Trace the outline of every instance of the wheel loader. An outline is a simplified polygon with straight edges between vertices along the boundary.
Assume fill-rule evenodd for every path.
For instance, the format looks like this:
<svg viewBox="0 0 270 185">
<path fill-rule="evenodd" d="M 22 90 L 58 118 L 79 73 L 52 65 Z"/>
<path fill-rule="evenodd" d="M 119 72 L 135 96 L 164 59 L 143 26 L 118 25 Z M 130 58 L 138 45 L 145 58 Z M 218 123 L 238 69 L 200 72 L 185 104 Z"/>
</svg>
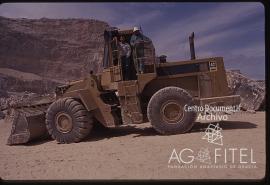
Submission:
<svg viewBox="0 0 270 185">
<path fill-rule="evenodd" d="M 103 72 L 95 74 L 91 71 L 87 76 L 80 80 L 70 82 L 67 84 L 56 87 L 54 100 L 25 106 L 15 107 L 14 110 L 12 130 L 7 142 L 8 145 L 21 144 L 48 136 L 56 140 L 60 143 L 68 143 L 79 142 L 87 137 L 95 123 L 101 124 L 106 127 L 112 128 L 130 124 L 137 124 L 149 122 L 156 131 L 160 134 L 181 134 L 190 131 L 198 114 L 193 111 L 186 111 L 184 106 L 202 106 L 207 104 L 212 105 L 239 105 L 240 101 L 240 96 L 230 94 L 228 86 L 222 57 L 215 57 L 199 59 L 195 59 L 194 38 L 194 34 L 189 37 L 191 56 L 190 60 L 183 61 L 167 62 L 164 55 L 160 58 L 156 57 L 155 49 L 151 41 L 141 41 L 141 46 L 144 51 L 144 55 L 139 57 L 136 53 L 136 47 L 132 48 L 131 66 L 129 71 L 131 78 L 127 80 L 122 80 L 125 79 L 122 72 L 123 66 L 119 54 L 118 39 L 113 39 L 122 36 L 127 40 L 130 40 L 134 30 L 120 30 L 112 28 L 107 28 L 104 32 L 104 43 Z M 144 73 L 138 73 L 138 64 L 143 62 L 144 66 Z"/>
</svg>

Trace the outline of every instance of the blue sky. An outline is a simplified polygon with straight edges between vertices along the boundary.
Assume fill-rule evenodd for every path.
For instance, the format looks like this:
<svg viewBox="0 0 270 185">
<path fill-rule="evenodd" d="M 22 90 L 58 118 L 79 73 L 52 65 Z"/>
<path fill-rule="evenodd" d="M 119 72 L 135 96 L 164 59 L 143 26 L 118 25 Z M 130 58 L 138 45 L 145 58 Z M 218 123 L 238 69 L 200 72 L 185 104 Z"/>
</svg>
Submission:
<svg viewBox="0 0 270 185">
<path fill-rule="evenodd" d="M 197 3 L 192 3 L 9 3 L 0 5 L 0 16 L 15 18 L 21 17 L 28 18 L 40 18 L 44 17 L 51 18 L 89 18 L 96 19 L 108 22 L 111 26 L 115 26 L 123 29 L 135 26 L 141 26 L 145 35 L 151 38 L 156 48 L 156 53 L 159 55 L 165 54 L 170 61 L 184 60 L 190 57 L 189 50 L 188 37 L 191 32 L 195 31 L 195 48 L 197 58 L 220 56 L 224 57 L 225 65 L 227 69 L 239 69 L 248 76 L 255 79 L 265 79 L 265 73 L 264 18 L 264 8 L 262 4 L 253 2 L 247 3 Z"/>
</svg>

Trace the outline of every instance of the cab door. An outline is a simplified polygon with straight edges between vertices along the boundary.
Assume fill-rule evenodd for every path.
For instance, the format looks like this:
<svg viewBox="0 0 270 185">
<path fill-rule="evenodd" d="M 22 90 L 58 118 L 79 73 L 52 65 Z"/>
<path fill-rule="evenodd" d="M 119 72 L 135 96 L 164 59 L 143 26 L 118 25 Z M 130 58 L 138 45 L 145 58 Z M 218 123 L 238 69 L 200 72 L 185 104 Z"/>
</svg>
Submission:
<svg viewBox="0 0 270 185">
<path fill-rule="evenodd" d="M 113 39 L 110 41 L 111 51 L 110 53 L 111 57 L 111 65 L 110 69 L 111 77 L 112 82 L 117 82 L 122 80 L 122 74 L 121 59 L 119 55 L 118 45 L 118 41 L 117 39 Z"/>
</svg>

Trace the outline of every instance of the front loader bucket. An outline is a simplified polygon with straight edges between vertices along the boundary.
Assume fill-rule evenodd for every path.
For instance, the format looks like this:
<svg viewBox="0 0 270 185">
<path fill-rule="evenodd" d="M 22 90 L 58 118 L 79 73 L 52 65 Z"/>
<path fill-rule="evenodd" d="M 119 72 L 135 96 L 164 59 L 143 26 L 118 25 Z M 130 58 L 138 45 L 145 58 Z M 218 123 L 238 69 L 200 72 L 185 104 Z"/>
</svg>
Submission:
<svg viewBox="0 0 270 185">
<path fill-rule="evenodd" d="M 15 109 L 13 109 L 13 116 L 11 133 L 8 139 L 7 144 L 7 145 L 11 145 L 20 144 L 26 143 L 32 140 L 39 139 L 43 138 L 44 139 L 48 137 L 48 134 L 45 123 L 45 114 L 46 108 L 47 106 L 41 106 L 37 107 L 26 107 Z"/>
</svg>

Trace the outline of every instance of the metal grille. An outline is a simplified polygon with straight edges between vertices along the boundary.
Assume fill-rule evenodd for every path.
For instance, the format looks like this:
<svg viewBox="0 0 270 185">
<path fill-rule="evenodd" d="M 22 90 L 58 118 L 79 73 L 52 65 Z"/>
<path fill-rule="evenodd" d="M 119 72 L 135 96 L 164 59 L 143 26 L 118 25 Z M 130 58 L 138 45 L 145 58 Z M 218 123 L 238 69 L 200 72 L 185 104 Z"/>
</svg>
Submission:
<svg viewBox="0 0 270 185">
<path fill-rule="evenodd" d="M 134 60 L 137 62 L 134 62 L 138 65 L 142 62 L 147 70 L 146 73 L 147 71 L 151 72 L 154 72 L 155 68 L 154 63 L 155 65 L 155 50 L 151 41 L 141 41 L 136 47 L 135 45 Z M 151 66 L 151 69 L 150 69 L 146 66 Z M 140 66 L 136 66 L 137 69 Z M 139 55 L 137 54 L 140 53 Z"/>
</svg>

